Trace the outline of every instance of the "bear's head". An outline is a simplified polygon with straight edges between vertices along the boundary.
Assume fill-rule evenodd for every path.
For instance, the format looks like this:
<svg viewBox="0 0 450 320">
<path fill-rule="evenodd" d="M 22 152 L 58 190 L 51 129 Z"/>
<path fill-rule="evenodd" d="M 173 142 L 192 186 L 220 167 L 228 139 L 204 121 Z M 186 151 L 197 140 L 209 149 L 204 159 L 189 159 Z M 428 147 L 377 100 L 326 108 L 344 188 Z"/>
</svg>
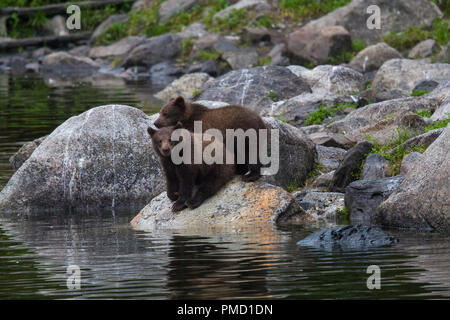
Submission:
<svg viewBox="0 0 450 320">
<path fill-rule="evenodd" d="M 160 112 L 158 119 L 153 123 L 157 128 L 161 128 L 169 126 L 173 126 L 177 124 L 178 121 L 182 121 L 186 119 L 186 105 L 185 101 L 183 97 L 179 96 L 179 97 L 171 99 L 167 104 L 163 106 Z"/>
<path fill-rule="evenodd" d="M 170 157 L 172 149 L 176 145 L 181 141 L 171 141 L 171 137 L 174 130 L 182 128 L 181 122 L 179 122 L 174 126 L 164 127 L 158 130 L 153 129 L 152 127 L 148 127 L 147 131 L 152 139 L 152 144 L 155 151 L 161 156 L 166 157 Z"/>
</svg>

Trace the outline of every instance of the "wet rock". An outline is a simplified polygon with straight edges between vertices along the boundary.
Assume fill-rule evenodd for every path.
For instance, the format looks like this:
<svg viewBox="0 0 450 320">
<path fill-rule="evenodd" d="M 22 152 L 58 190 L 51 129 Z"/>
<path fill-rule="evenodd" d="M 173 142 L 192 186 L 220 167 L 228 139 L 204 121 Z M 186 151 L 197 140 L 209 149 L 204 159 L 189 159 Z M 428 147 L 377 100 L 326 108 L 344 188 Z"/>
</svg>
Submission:
<svg viewBox="0 0 450 320">
<path fill-rule="evenodd" d="M 19 169 L 22 165 L 31 155 L 34 151 L 45 139 L 48 135 L 42 137 L 29 142 L 24 143 L 22 147 L 12 156 L 9 159 L 9 161 L 15 170 Z"/>
<path fill-rule="evenodd" d="M 425 58 L 430 57 L 436 53 L 440 50 L 440 46 L 439 45 L 436 41 L 432 39 L 428 39 L 421 42 L 412 48 L 408 56 L 409 59 Z"/>
<path fill-rule="evenodd" d="M 23 214 L 41 210 L 75 209 L 90 210 L 101 208 L 116 208 L 142 205 L 164 190 L 164 180 L 160 170 L 158 157 L 154 153 L 146 129 L 153 120 L 138 109 L 119 105 L 107 105 L 94 108 L 67 120 L 52 132 L 39 146 L 14 174 L 0 194 L 0 212 L 15 212 Z"/>
<path fill-rule="evenodd" d="M 77 57 L 69 54 L 65 52 L 56 52 L 45 56 L 42 62 L 41 70 L 44 74 L 63 78 L 70 77 L 79 77 L 88 76 L 96 73 L 100 66 L 89 58 L 85 57 Z"/>
<path fill-rule="evenodd" d="M 384 63 L 382 67 L 378 71 L 373 83 L 372 88 L 379 91 L 394 90 L 398 90 L 410 95 L 415 86 L 424 80 L 432 80 L 439 83 L 450 78 L 450 64 L 434 64 L 423 62 L 419 60 L 397 59 L 393 59 Z"/>
<path fill-rule="evenodd" d="M 398 242 L 397 238 L 388 235 L 382 231 L 379 227 L 369 226 L 358 224 L 359 225 L 338 226 L 317 231 L 297 243 L 297 245 L 318 248 L 326 250 L 343 250 L 360 249 L 383 246 L 393 244 Z"/>
<path fill-rule="evenodd" d="M 349 211 L 352 223 L 359 222 L 369 223 L 374 215 L 377 207 L 395 191 L 403 180 L 403 176 L 399 175 L 398 176 L 379 179 L 361 180 L 354 181 L 347 186 L 345 190 L 345 205 Z"/>
<path fill-rule="evenodd" d="M 154 96 L 163 101 L 167 101 L 171 98 L 175 98 L 178 96 L 182 96 L 186 99 L 191 99 L 200 88 L 207 82 L 214 79 L 205 73 L 191 73 L 185 75 L 169 84 L 166 88 L 159 92 Z"/>
<path fill-rule="evenodd" d="M 212 81 L 205 84 L 201 89 L 201 93 L 196 99 L 203 100 L 222 101 L 231 104 L 242 104 L 258 112 L 263 115 L 268 114 L 271 110 L 272 101 L 269 96 L 269 92 L 273 92 L 279 99 L 287 99 L 305 92 L 310 92 L 309 86 L 300 78 L 296 76 L 286 68 L 277 66 L 261 67 L 232 71 Z"/>
<path fill-rule="evenodd" d="M 413 166 L 414 166 L 415 162 L 422 158 L 422 154 L 418 152 L 413 152 L 408 154 L 403 158 L 403 159 L 401 163 L 400 173 L 404 175 L 409 171 L 410 171 Z"/>
<path fill-rule="evenodd" d="M 131 50 L 124 59 L 122 66 L 126 67 L 137 66 L 143 66 L 150 67 L 161 62 L 169 62 L 175 59 L 181 51 L 181 38 L 177 35 L 171 33 L 149 38 L 138 45 Z"/>
<path fill-rule="evenodd" d="M 450 126 L 447 126 L 444 131 L 427 149 L 422 155 L 420 161 L 416 161 L 410 170 L 407 171 L 401 184 L 391 196 L 378 207 L 373 221 L 378 224 L 391 228 L 410 229 L 420 231 L 438 231 L 446 234 L 450 234 L 450 202 L 449 198 L 450 190 Z"/>
<path fill-rule="evenodd" d="M 287 50 L 293 61 L 301 64 L 305 62 L 312 62 L 316 64 L 324 64 L 328 62 L 330 58 L 339 55 L 342 51 L 351 51 L 351 37 L 347 30 L 340 26 L 333 26 L 324 28 L 310 29 L 303 28 L 288 35 L 287 46 Z"/>
<path fill-rule="evenodd" d="M 343 160 L 340 165 L 336 170 L 334 174 L 332 183 L 330 186 L 330 190 L 336 192 L 344 192 L 346 186 L 350 183 L 355 180 L 354 174 L 360 167 L 367 154 L 372 150 L 373 146 L 371 143 L 365 141 L 365 142 L 358 143 L 355 147 L 351 148 L 345 155 Z"/>
<path fill-rule="evenodd" d="M 142 37 L 133 36 L 129 36 L 122 39 L 110 45 L 106 46 L 99 46 L 91 48 L 89 52 L 89 57 L 94 58 L 99 58 L 103 59 L 108 58 L 120 58 L 126 55 L 134 48 L 146 39 Z"/>
<path fill-rule="evenodd" d="M 322 164 L 324 172 L 329 172 L 338 168 L 345 155 L 347 151 L 345 149 L 334 147 L 329 147 L 318 145 L 316 145 L 316 148 L 318 156 L 318 162 Z"/>
<path fill-rule="evenodd" d="M 91 37 L 89 42 L 91 43 L 95 43 L 98 38 L 105 34 L 112 25 L 117 24 L 122 24 L 126 23 L 129 19 L 129 16 L 126 14 L 115 14 L 110 16 L 96 27 Z"/>
<path fill-rule="evenodd" d="M 228 17 L 233 11 L 234 10 L 240 10 L 242 9 L 251 10 L 259 13 L 263 12 L 267 12 L 271 10 L 272 6 L 265 0 L 242 0 L 216 13 L 213 17 L 214 20 L 217 20 L 219 18 L 224 19 Z"/>
<path fill-rule="evenodd" d="M 393 59 L 401 59 L 402 55 L 395 49 L 383 42 L 373 45 L 369 46 L 358 53 L 351 61 L 349 65 L 352 68 L 362 73 L 370 72 L 378 69 L 387 61 Z"/>
<path fill-rule="evenodd" d="M 385 170 L 388 164 L 387 160 L 382 157 L 381 155 L 375 153 L 373 154 L 369 154 L 365 161 L 363 168 L 361 172 L 361 180 L 377 179 L 381 179 L 385 177 L 386 175 Z"/>
<path fill-rule="evenodd" d="M 301 207 L 312 217 L 316 220 L 322 220 L 331 221 L 335 222 L 337 218 L 337 211 L 344 208 L 344 193 L 326 192 L 322 192 L 314 190 L 305 190 L 296 192 L 293 195 L 296 200 Z"/>
<path fill-rule="evenodd" d="M 172 202 L 168 198 L 165 192 L 154 198 L 131 222 L 132 226 L 140 230 L 169 229 L 206 228 L 210 229 L 239 228 L 249 226 L 256 227 L 271 224 L 308 221 L 309 217 L 295 201 L 292 195 L 282 189 L 263 182 L 248 183 L 242 182 L 239 178 L 235 178 L 215 195 L 207 200 L 199 207 L 193 210 L 188 209 L 175 213 L 171 211 Z"/>
<path fill-rule="evenodd" d="M 66 20 L 63 16 L 59 15 L 57 15 L 52 18 L 46 21 L 46 22 L 43 27 L 43 29 L 47 34 L 57 36 L 64 36 L 69 34 L 68 30 L 66 28 Z"/>
<path fill-rule="evenodd" d="M 419 25 L 427 27 L 431 26 L 434 19 L 444 16 L 437 6 L 432 2 L 425 0 L 399 0 L 395 1 L 377 0 L 353 0 L 348 4 L 333 11 L 328 14 L 308 23 L 304 28 L 319 29 L 330 26 L 342 26 L 350 33 L 352 40 L 364 40 L 366 44 L 374 44 L 381 41 L 384 34 L 391 31 L 400 32 Z M 380 9 L 380 29 L 367 28 L 367 22 L 368 17 L 367 8 L 372 5 L 377 5 Z"/>
</svg>

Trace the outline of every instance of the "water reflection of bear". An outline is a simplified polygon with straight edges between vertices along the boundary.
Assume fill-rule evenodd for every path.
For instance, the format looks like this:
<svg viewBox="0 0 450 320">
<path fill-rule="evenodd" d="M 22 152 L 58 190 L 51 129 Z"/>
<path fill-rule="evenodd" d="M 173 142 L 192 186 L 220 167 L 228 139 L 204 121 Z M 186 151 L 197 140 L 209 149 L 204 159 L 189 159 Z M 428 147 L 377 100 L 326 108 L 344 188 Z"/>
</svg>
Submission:
<svg viewBox="0 0 450 320">
<path fill-rule="evenodd" d="M 236 244 L 236 250 L 230 249 L 230 242 L 223 246 L 217 245 L 217 241 L 205 237 L 191 236 L 173 236 L 169 252 L 168 277 L 167 286 L 175 299 L 213 299 L 226 298 L 230 299 L 242 297 L 259 297 L 267 292 L 266 284 L 267 268 L 264 262 L 266 253 L 243 249 L 243 245 Z"/>
</svg>

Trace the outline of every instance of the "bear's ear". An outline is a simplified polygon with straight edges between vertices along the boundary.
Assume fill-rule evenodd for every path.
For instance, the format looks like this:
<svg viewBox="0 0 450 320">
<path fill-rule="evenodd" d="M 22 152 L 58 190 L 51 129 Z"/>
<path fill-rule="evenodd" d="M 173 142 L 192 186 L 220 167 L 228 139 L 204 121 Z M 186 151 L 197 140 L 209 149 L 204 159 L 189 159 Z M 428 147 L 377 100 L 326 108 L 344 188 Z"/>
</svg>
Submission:
<svg viewBox="0 0 450 320">
<path fill-rule="evenodd" d="M 153 129 L 152 127 L 148 127 L 147 130 L 147 131 L 151 138 L 154 134 L 155 134 L 157 130 Z"/>
<path fill-rule="evenodd" d="M 180 96 L 176 98 L 174 104 L 180 108 L 182 110 L 186 109 L 185 108 L 185 101 L 183 97 L 181 96 Z"/>
<path fill-rule="evenodd" d="M 174 128 L 174 129 L 178 129 L 183 128 L 183 125 L 181 121 L 178 121 Z"/>
</svg>

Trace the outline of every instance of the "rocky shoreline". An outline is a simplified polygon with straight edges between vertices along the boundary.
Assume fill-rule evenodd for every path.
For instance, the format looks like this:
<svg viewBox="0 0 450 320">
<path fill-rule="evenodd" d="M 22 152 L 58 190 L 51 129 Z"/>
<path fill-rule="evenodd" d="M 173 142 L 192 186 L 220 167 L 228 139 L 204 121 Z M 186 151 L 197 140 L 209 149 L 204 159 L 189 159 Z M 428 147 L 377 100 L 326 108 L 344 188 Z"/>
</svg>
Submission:
<svg viewBox="0 0 450 320">
<path fill-rule="evenodd" d="M 155 227 L 175 228 L 201 220 L 210 226 L 216 222 L 236 226 L 243 221 L 270 224 L 281 222 L 306 223 L 321 221 L 334 225 L 339 218 L 397 229 L 450 233 L 450 152 L 450 83 L 449 44 L 441 46 L 431 39 L 421 42 L 407 52 L 401 52 L 383 42 L 383 33 L 403 31 L 415 24 L 428 24 L 444 15 L 436 5 L 426 0 L 398 1 L 390 5 L 405 13 L 399 16 L 404 23 L 394 24 L 390 9 L 381 11 L 386 25 L 382 31 L 369 33 L 360 26 L 366 23 L 353 18 L 368 1 L 354 0 L 322 17 L 300 24 L 274 23 L 269 26 L 248 26 L 230 34 L 215 33 L 198 20 L 177 32 L 148 37 L 141 35 L 127 36 L 109 45 L 93 46 L 94 40 L 109 28 L 105 23 L 97 28 L 90 43 L 62 51 L 45 47 L 0 57 L 0 69 L 13 74 L 35 73 L 46 79 L 48 84 L 54 86 L 113 79 L 121 82 L 143 81 L 162 89 L 154 95 L 161 101 L 180 95 L 211 108 L 229 104 L 241 104 L 259 113 L 270 127 L 280 129 L 280 172 L 249 186 L 236 180 L 198 209 L 184 212 L 177 216 L 171 214 L 164 193 L 164 180 L 145 130 L 156 118 L 130 106 L 110 105 L 93 108 L 66 121 L 47 137 L 23 146 L 11 161 L 17 171 L 0 194 L 0 212 L 29 212 L 52 209 L 115 208 L 132 204 L 148 204 L 132 222 L 143 229 Z M 225 19 L 238 10 L 254 13 L 254 22 L 274 8 L 274 2 L 261 0 L 232 1 L 230 6 L 216 13 L 212 19 Z M 176 6 L 175 1 L 167 0 L 158 8 L 161 21 L 202 3 L 186 0 L 187 7 Z M 367 45 L 349 61 L 332 65 L 333 57 L 352 50 L 352 41 L 364 39 Z M 110 24 L 128 20 L 123 16 L 111 18 Z M 141 0 L 137 2 L 134 10 L 149 3 Z"/>
</svg>

